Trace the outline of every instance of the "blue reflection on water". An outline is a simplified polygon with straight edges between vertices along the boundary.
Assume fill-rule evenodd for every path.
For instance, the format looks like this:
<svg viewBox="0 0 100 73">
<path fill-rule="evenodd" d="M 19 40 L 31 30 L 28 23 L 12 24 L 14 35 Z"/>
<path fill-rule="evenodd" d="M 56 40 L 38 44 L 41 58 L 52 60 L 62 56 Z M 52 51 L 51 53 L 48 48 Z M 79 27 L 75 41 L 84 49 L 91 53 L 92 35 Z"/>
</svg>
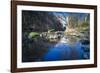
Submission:
<svg viewBox="0 0 100 73">
<path fill-rule="evenodd" d="M 44 55 L 43 59 L 45 60 L 43 61 L 50 61 L 63 60 L 77 60 L 84 59 L 83 55 L 85 54 L 85 53 L 81 46 L 82 46 L 80 42 L 76 42 L 74 45 L 70 45 L 65 43 L 59 43 L 54 46 L 50 47 L 48 52 Z M 89 52 L 88 53 L 89 55 Z M 89 57 L 88 58 L 89 60 Z"/>
</svg>

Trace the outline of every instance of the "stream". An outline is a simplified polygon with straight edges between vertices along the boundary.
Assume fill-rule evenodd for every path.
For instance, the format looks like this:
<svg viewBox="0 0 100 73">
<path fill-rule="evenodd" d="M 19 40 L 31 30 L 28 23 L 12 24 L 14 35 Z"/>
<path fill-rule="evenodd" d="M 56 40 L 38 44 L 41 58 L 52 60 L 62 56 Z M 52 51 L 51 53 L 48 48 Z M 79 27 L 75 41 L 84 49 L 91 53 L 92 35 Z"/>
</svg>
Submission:
<svg viewBox="0 0 100 73">
<path fill-rule="evenodd" d="M 71 41 L 68 41 L 68 37 L 67 40 L 65 37 L 61 39 L 57 44 L 52 46 L 52 47 L 49 48 L 48 52 L 44 54 L 43 59 L 45 61 L 49 61 L 64 60 L 76 60 L 89 59 L 90 58 L 89 53 L 89 43 L 88 42 L 90 41 L 86 40 L 88 41 L 83 40 L 79 41 L 73 41 L 75 42 Z"/>
</svg>

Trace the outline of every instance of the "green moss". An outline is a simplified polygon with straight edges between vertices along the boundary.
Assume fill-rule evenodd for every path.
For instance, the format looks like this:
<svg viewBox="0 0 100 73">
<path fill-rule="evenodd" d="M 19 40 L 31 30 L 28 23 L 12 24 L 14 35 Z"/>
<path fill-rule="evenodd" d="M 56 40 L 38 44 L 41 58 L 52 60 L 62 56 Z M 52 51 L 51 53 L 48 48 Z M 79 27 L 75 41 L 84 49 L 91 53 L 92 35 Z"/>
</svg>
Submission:
<svg viewBox="0 0 100 73">
<path fill-rule="evenodd" d="M 28 37 L 31 38 L 36 38 L 34 37 L 39 36 L 39 33 L 35 32 L 30 32 Z"/>
</svg>

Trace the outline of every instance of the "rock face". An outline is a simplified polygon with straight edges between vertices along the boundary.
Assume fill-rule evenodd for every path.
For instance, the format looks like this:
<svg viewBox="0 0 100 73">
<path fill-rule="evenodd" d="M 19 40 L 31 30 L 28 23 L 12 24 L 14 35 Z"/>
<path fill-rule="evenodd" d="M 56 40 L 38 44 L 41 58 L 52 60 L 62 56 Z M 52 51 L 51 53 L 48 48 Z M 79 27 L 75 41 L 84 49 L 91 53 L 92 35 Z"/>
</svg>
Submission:
<svg viewBox="0 0 100 73">
<path fill-rule="evenodd" d="M 55 15 L 51 12 L 37 11 L 22 11 L 22 18 L 23 24 L 22 22 L 23 28 L 23 32 L 27 31 L 31 32 L 29 31 L 40 32 L 45 32 L 49 30 L 50 29 L 55 29 L 56 31 L 60 30 L 60 31 L 64 29 L 61 23 L 59 22 L 61 21 L 58 21 Z"/>
</svg>

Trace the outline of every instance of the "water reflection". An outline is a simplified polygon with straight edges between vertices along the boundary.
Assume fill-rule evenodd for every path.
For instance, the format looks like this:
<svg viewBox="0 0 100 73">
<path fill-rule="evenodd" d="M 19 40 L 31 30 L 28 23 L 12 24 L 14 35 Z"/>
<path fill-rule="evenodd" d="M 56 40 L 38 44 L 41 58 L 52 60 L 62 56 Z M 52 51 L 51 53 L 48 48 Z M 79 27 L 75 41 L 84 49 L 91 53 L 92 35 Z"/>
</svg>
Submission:
<svg viewBox="0 0 100 73">
<path fill-rule="evenodd" d="M 74 60 L 89 59 L 90 58 L 89 53 L 89 44 L 85 43 L 85 45 L 82 43 L 83 41 L 86 42 L 86 40 L 81 40 L 81 41 L 77 38 L 74 36 L 63 36 L 65 37 L 61 38 L 61 40 L 55 45 L 49 48 L 49 51 L 43 56 L 43 60 L 45 61 L 49 61 L 62 60 Z M 89 41 L 88 39 L 87 41 Z"/>
</svg>

